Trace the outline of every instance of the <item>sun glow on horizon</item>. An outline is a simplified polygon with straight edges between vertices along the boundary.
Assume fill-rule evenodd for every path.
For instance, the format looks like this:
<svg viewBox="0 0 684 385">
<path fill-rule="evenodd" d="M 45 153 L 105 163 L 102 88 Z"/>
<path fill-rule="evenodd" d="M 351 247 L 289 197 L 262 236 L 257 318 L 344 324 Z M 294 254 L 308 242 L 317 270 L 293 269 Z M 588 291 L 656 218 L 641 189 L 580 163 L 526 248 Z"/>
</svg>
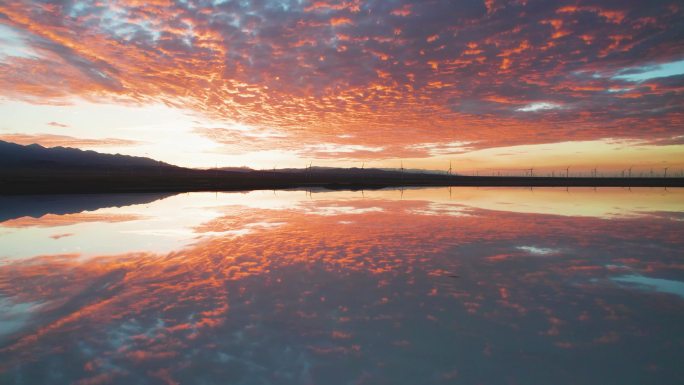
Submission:
<svg viewBox="0 0 684 385">
<path fill-rule="evenodd" d="M 0 139 L 24 144 L 35 143 L 149 157 L 182 166 L 202 168 L 238 166 L 266 169 L 313 165 L 345 167 L 399 167 L 444 170 L 450 162 L 462 173 L 514 172 L 531 168 L 551 173 L 569 167 L 578 171 L 595 168 L 617 173 L 628 167 L 651 169 L 684 167 L 683 59 L 677 40 L 661 33 L 681 27 L 684 10 L 676 5 L 604 4 L 581 6 L 565 1 L 534 8 L 521 1 L 508 4 L 493 2 L 415 4 L 378 1 L 335 3 L 267 0 L 259 3 L 209 3 L 200 5 L 121 2 L 116 8 L 71 0 L 58 5 L 11 1 L 0 4 Z M 516 24 L 498 23 L 516 17 Z M 454 34 L 454 25 L 464 26 Z"/>
</svg>

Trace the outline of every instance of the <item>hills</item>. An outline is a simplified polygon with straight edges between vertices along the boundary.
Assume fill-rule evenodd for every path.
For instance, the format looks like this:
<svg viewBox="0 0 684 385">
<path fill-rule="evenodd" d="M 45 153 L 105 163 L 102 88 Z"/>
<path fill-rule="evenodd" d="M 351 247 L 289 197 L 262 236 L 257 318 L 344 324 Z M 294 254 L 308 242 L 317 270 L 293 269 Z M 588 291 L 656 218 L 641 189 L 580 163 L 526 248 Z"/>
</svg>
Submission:
<svg viewBox="0 0 684 385">
<path fill-rule="evenodd" d="M 122 155 L 113 155 L 62 147 L 46 148 L 39 145 L 22 145 L 0 141 L 0 194 L 55 193 L 147 192 L 158 192 L 306 188 L 377 188 L 402 185 L 431 185 L 445 183 L 445 174 L 437 180 L 431 175 L 378 169 L 364 169 L 320 168 L 271 170 L 265 171 L 246 168 L 232 168 L 205 170 L 183 168 L 147 158 Z"/>
<path fill-rule="evenodd" d="M 45 168 L 57 167 L 61 168 L 66 167 L 115 167 L 176 167 L 169 164 L 151 159 L 117 154 L 115 155 L 99 153 L 94 151 L 62 147 L 47 148 L 37 144 L 23 145 L 4 141 L 0 141 L 0 167 Z"/>
<path fill-rule="evenodd" d="M 501 177 L 449 175 L 442 173 L 407 170 L 355 168 L 334 168 L 312 167 L 304 169 L 257 170 L 246 168 L 234 168 L 202 170 L 184 168 L 147 158 L 122 155 L 114 155 L 63 147 L 47 148 L 35 144 L 26 146 L 0 141 L 0 194 L 102 193 L 139 192 L 225 191 L 232 190 L 312 188 L 341 189 L 371 189 L 391 187 L 449 186 L 612 186 L 632 187 L 641 186 L 666 187 L 684 186 L 684 178 L 629 178 Z"/>
</svg>

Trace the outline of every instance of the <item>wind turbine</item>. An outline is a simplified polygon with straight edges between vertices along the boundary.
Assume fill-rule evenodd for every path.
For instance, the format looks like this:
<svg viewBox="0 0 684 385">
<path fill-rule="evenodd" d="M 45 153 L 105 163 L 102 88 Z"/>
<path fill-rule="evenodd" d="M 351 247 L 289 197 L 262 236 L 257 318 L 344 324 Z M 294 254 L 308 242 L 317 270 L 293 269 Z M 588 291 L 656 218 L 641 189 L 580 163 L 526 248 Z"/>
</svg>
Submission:
<svg viewBox="0 0 684 385">
<path fill-rule="evenodd" d="M 452 163 L 450 160 L 449 166 L 448 175 L 452 175 Z"/>
<path fill-rule="evenodd" d="M 631 165 L 628 169 L 628 177 L 631 178 L 632 172 L 633 165 L 632 167 Z"/>
<path fill-rule="evenodd" d="M 566 166 L 566 178 L 570 177 L 569 176 L 569 167 L 570 169 L 569 165 L 567 168 Z"/>
<path fill-rule="evenodd" d="M 665 167 L 664 170 L 664 178 L 667 178 L 667 172 L 669 168 L 670 167 Z"/>
</svg>

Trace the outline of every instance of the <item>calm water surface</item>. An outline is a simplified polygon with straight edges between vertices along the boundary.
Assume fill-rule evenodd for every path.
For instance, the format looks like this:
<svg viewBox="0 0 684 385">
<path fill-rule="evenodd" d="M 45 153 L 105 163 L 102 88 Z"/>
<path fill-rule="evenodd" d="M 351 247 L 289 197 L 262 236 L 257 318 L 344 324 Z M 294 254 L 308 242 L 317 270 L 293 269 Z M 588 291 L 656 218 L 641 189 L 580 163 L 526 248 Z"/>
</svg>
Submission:
<svg viewBox="0 0 684 385">
<path fill-rule="evenodd" d="M 684 190 L 562 189 L 494 189 L 456 188 L 351 192 L 262 191 L 243 193 L 0 198 L 0 384 L 631 384 L 684 384 Z"/>
</svg>

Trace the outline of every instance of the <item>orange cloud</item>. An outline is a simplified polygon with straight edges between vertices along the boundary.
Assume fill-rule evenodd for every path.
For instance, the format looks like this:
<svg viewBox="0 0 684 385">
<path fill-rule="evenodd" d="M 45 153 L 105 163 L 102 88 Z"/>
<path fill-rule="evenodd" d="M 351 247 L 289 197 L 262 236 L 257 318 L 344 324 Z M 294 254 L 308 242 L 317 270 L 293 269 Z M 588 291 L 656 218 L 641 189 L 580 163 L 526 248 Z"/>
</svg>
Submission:
<svg viewBox="0 0 684 385">
<path fill-rule="evenodd" d="M 411 8 L 412 10 L 412 6 L 409 4 L 407 4 L 402 7 L 397 9 L 395 9 L 390 13 L 395 16 L 406 17 L 410 16 L 412 13 Z"/>
<path fill-rule="evenodd" d="M 281 148 L 283 137 L 288 137 L 286 146 L 300 144 L 302 148 L 323 143 L 345 146 L 383 147 L 381 154 L 359 153 L 358 157 L 401 157 L 414 152 L 402 150 L 420 140 L 426 143 L 472 142 L 476 148 L 612 138 L 661 139 L 680 135 L 684 113 L 677 103 L 682 91 L 675 77 L 647 80 L 627 94 L 608 91 L 625 87 L 627 82 L 613 76 L 627 68 L 682 59 L 678 41 L 671 32 L 681 18 L 681 8 L 655 5 L 645 14 L 640 2 L 614 6 L 579 6 L 567 0 L 548 7 L 534 7 L 523 0 L 510 3 L 491 1 L 469 5 L 450 2 L 420 3 L 398 2 L 391 5 L 377 1 L 287 2 L 287 6 L 267 7 L 265 2 L 232 5 L 207 3 L 192 7 L 180 3 L 152 2 L 122 2 L 113 7 L 66 4 L 60 7 L 11 1 L 0 4 L 1 23 L 12 30 L 35 55 L 6 57 L 0 67 L 0 84 L 6 97 L 38 103 L 62 103 L 74 96 L 96 101 L 139 103 L 156 102 L 193 110 L 217 119 L 279 132 L 281 136 L 240 143 L 241 151 Z M 533 100 L 547 100 L 569 108 L 528 113 L 519 109 Z M 42 136 L 41 141 L 78 146 L 99 146 L 93 141 Z M 110 138 L 101 145 L 130 146 L 134 143 Z M 492 98 L 519 99 L 507 104 L 494 102 Z"/>
<path fill-rule="evenodd" d="M 77 138 L 63 135 L 45 134 L 24 134 L 16 133 L 14 134 L 0 134 L 0 140 L 17 143 L 25 145 L 34 144 L 39 144 L 46 147 L 55 147 L 59 146 L 66 147 L 107 147 L 130 146 L 140 144 L 141 142 L 131 140 L 111 138 L 97 139 L 93 139 Z"/>
<path fill-rule="evenodd" d="M 346 17 L 341 17 L 337 18 L 334 18 L 330 20 L 331 25 L 336 26 L 348 24 L 353 24 L 353 21 L 350 19 Z"/>
</svg>

